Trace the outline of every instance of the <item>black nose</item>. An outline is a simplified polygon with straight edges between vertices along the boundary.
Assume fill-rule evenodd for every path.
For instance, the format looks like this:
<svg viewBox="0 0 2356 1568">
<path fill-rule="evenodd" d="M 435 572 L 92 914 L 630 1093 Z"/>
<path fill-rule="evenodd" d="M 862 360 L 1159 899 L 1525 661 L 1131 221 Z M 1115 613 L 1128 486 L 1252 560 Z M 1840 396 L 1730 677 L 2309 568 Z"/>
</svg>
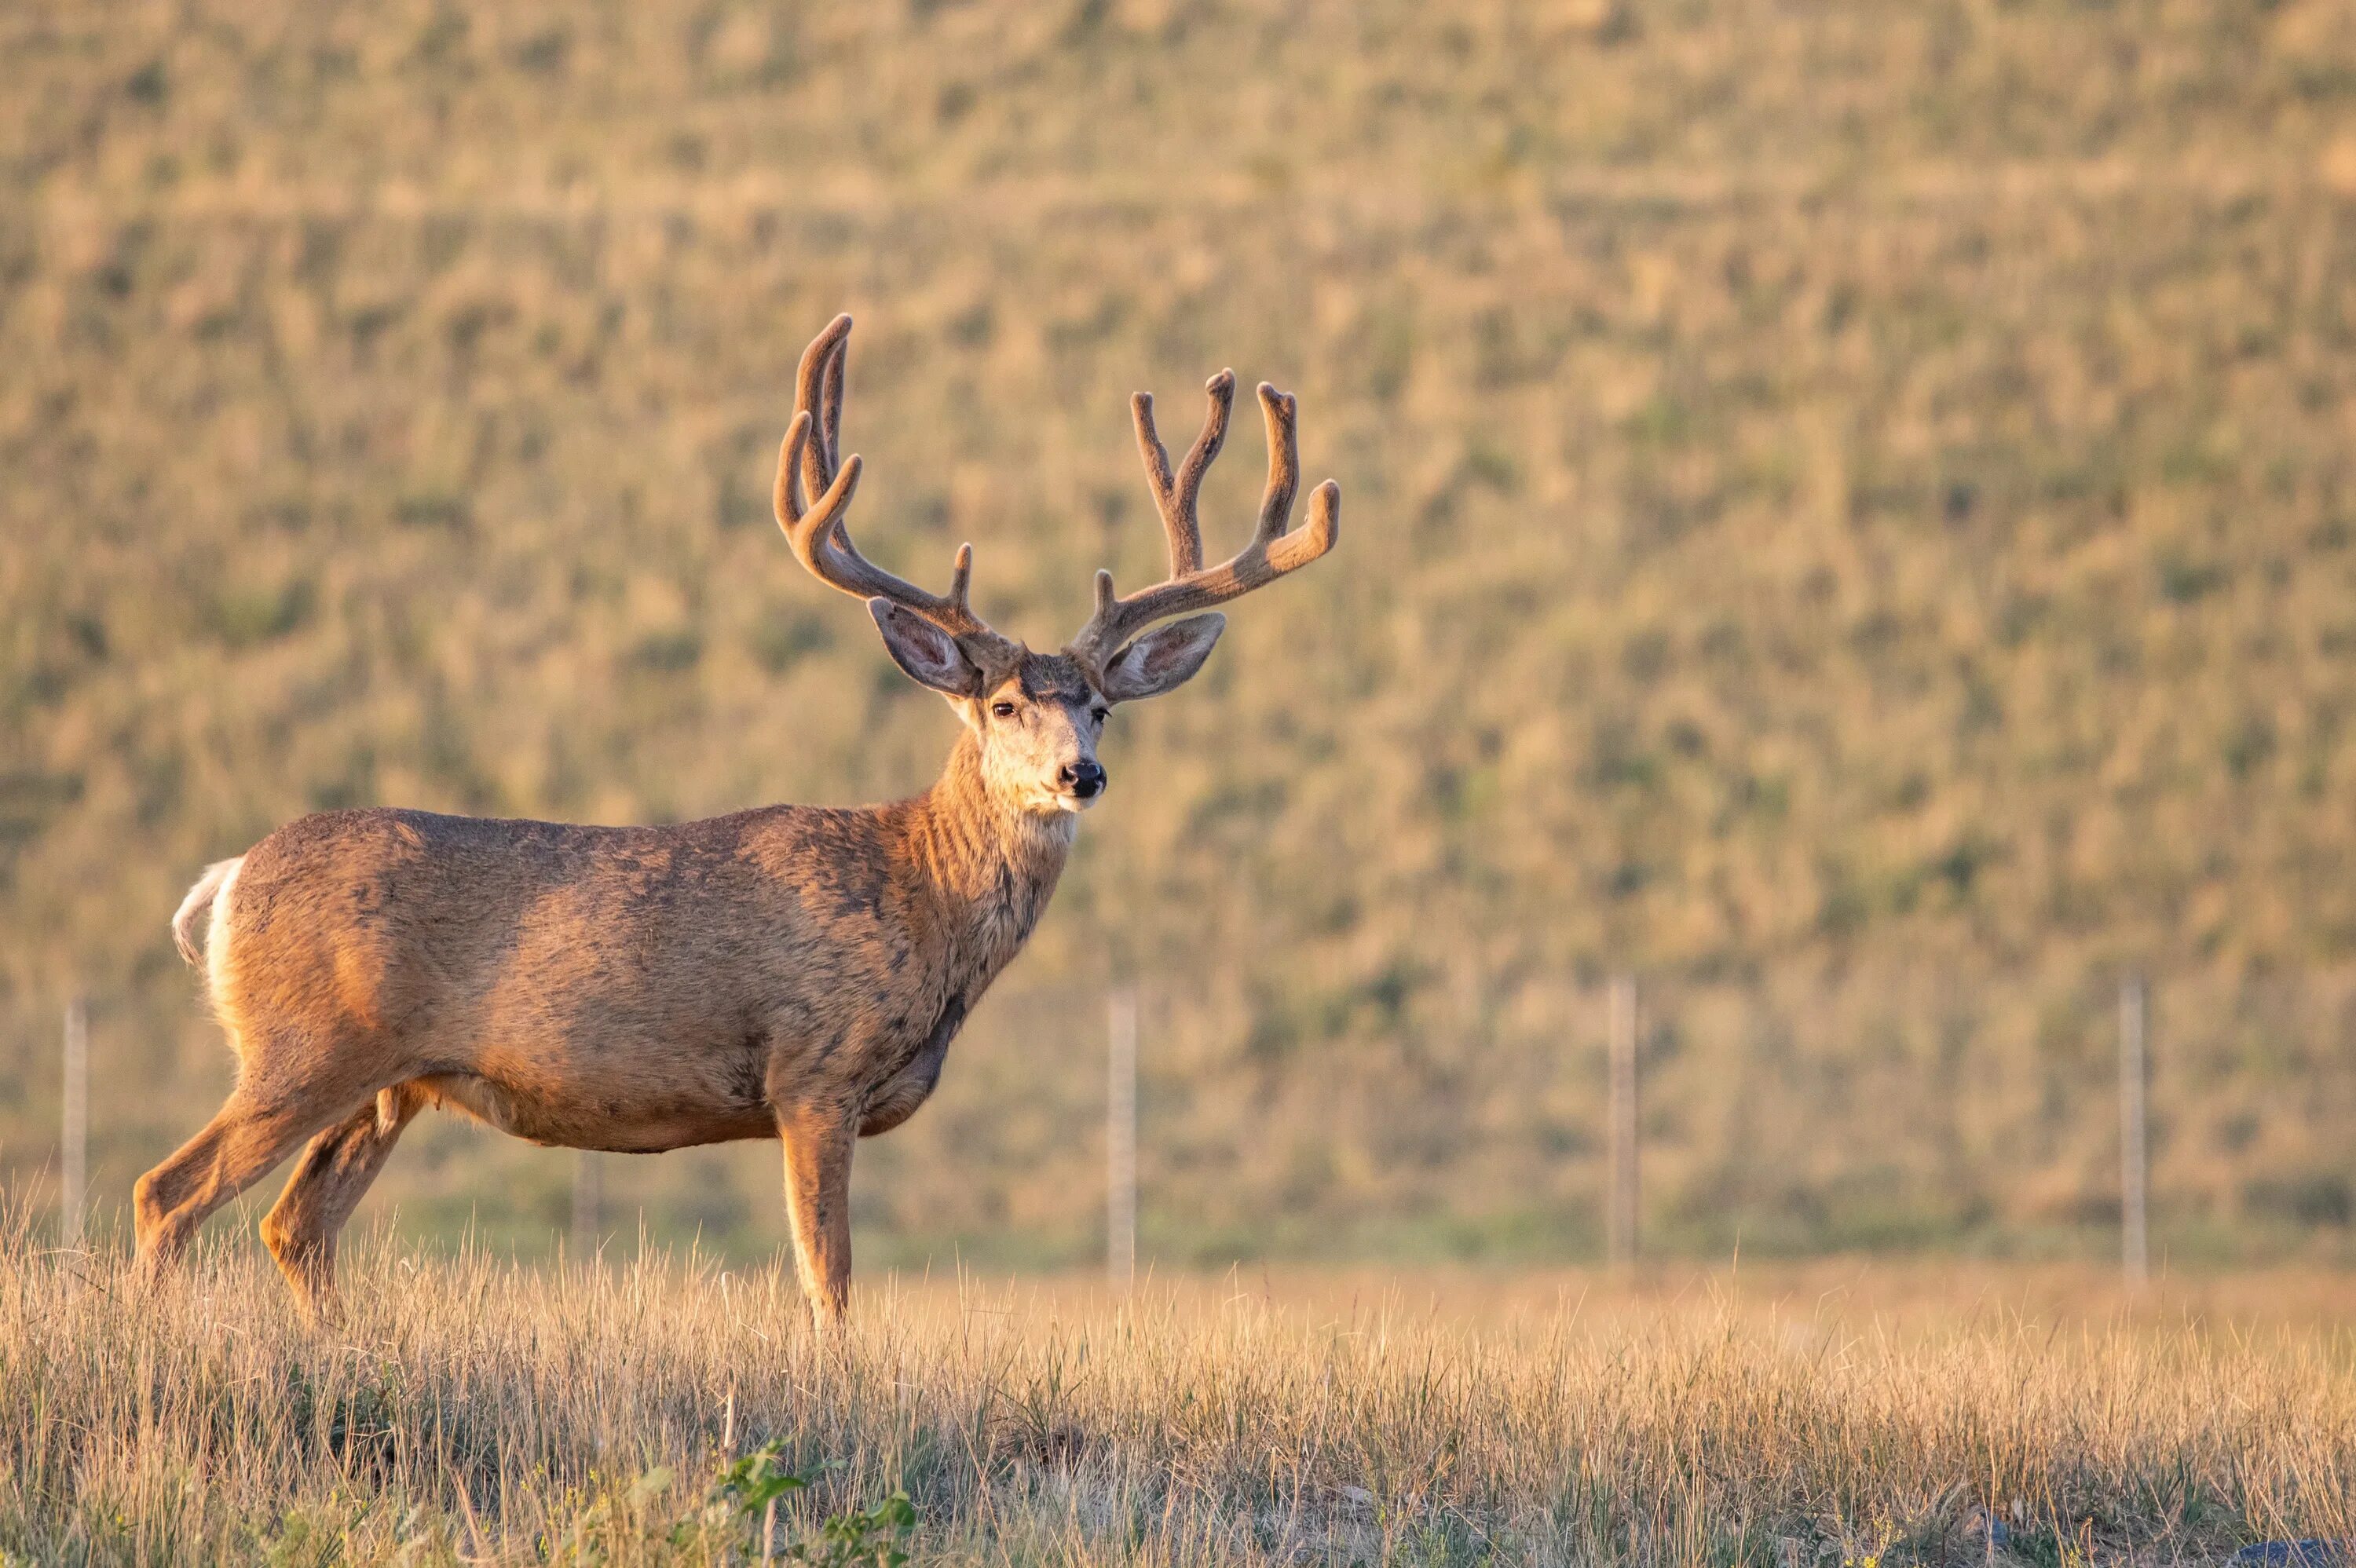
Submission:
<svg viewBox="0 0 2356 1568">
<path fill-rule="evenodd" d="M 1083 799 L 1092 798 L 1102 791 L 1108 782 L 1106 771 L 1095 761 L 1084 761 L 1074 764 L 1066 764 L 1059 770 L 1058 783 L 1076 797 Z"/>
</svg>

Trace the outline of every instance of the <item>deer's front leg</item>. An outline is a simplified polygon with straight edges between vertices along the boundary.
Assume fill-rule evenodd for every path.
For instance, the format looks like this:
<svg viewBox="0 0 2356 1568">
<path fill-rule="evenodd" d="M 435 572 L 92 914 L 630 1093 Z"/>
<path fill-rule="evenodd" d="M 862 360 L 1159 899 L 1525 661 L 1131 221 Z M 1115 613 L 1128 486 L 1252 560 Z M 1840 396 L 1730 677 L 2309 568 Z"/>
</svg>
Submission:
<svg viewBox="0 0 2356 1568">
<path fill-rule="evenodd" d="M 858 1127 L 856 1118 L 834 1107 L 798 1106 L 779 1110 L 777 1121 L 784 1149 L 787 1200 L 794 1234 L 799 1278 L 818 1324 L 823 1329 L 841 1326 L 847 1305 L 851 1262 L 848 1187 Z"/>
</svg>

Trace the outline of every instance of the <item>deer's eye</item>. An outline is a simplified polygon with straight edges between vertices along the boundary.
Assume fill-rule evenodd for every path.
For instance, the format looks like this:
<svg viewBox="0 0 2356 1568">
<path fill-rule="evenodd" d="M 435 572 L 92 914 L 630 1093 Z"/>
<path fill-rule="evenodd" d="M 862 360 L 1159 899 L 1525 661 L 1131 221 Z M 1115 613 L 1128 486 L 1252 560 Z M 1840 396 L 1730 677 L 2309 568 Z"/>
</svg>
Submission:
<svg viewBox="0 0 2356 1568">
<path fill-rule="evenodd" d="M 1109 719 L 1109 708 L 1097 707 L 1091 710 L 1091 716 L 1096 724 L 1101 726 Z"/>
<path fill-rule="evenodd" d="M 1016 710 L 1015 706 L 1012 701 L 1001 700 L 993 704 L 992 711 L 995 716 L 1001 719 L 1012 718 Z"/>
</svg>

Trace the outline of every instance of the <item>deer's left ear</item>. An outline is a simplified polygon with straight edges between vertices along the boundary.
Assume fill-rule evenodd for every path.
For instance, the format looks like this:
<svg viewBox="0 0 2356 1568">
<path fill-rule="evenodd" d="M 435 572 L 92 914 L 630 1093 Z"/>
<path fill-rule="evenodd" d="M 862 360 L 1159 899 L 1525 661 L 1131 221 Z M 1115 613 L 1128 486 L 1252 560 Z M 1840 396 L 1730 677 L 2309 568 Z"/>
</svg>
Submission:
<svg viewBox="0 0 2356 1568">
<path fill-rule="evenodd" d="M 952 698 L 976 698 L 981 694 L 984 678 L 981 671 L 966 656 L 955 639 L 936 624 L 880 596 L 867 603 L 892 657 L 906 674 L 922 684 Z"/>
<path fill-rule="evenodd" d="M 1127 701 L 1161 695 L 1178 687 L 1198 672 L 1225 628 L 1224 614 L 1206 613 L 1177 621 L 1144 633 L 1107 661 L 1104 672 L 1104 695 L 1112 701 Z"/>
</svg>

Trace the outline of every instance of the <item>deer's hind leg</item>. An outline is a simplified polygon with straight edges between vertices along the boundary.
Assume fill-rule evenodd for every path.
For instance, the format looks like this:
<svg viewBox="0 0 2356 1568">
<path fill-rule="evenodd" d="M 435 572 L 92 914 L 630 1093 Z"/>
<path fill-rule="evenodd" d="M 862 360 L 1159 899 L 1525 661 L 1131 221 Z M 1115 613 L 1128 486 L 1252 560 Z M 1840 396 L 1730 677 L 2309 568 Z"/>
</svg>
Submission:
<svg viewBox="0 0 2356 1568">
<path fill-rule="evenodd" d="M 345 1104 L 266 1103 L 241 1089 L 233 1092 L 209 1123 L 169 1158 L 140 1179 L 134 1190 L 140 1266 L 152 1277 L 177 1261 L 206 1219 L 279 1163 L 297 1144 L 345 1112 Z"/>
<path fill-rule="evenodd" d="M 381 1170 L 405 1126 L 423 1103 L 423 1097 L 405 1085 L 383 1091 L 376 1100 L 341 1123 L 315 1136 L 299 1158 L 277 1202 L 261 1222 L 261 1235 L 305 1309 L 316 1318 L 332 1308 L 337 1239 L 358 1204 Z"/>
<path fill-rule="evenodd" d="M 261 1063 L 247 1058 L 239 1083 L 206 1127 L 134 1184 L 134 1199 L 140 1268 L 152 1278 L 180 1258 L 206 1218 L 264 1175 L 305 1140 L 354 1115 L 355 1107 L 371 1101 L 376 1085 L 354 1075 L 343 1052 L 275 1051 Z"/>
</svg>

